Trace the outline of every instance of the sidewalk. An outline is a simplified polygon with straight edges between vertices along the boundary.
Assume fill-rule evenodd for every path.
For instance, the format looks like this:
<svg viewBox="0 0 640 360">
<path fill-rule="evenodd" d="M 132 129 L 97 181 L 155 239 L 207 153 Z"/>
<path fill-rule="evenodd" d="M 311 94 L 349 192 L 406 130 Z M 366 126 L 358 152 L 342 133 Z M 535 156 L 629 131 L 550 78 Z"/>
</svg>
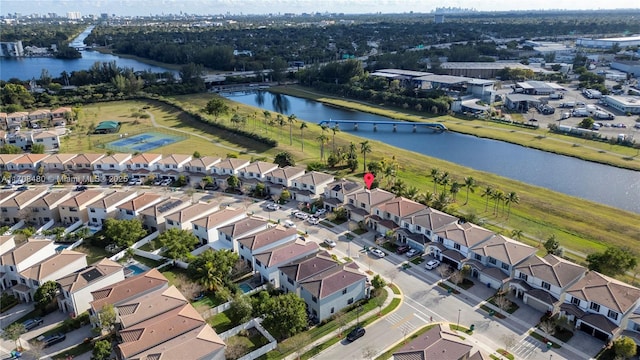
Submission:
<svg viewBox="0 0 640 360">
<path fill-rule="evenodd" d="M 339 333 L 339 329 L 336 330 L 305 346 L 299 353 L 302 354 L 310 350 L 316 346 L 330 340 L 331 339 L 337 337 Z M 394 294 L 392 290 L 387 286 L 385 286 L 385 290 L 387 291 L 388 295 L 382 307 L 383 309 L 389 305 L 394 298 L 402 299 L 402 294 L 398 295 Z M 376 315 L 379 313 L 378 309 L 375 309 L 360 315 L 360 319 L 364 320 Z M 297 360 L 297 353 L 295 352 L 283 358 L 286 360 Z M 349 328 L 356 325 L 357 321 L 358 320 L 354 320 L 345 325 L 345 329 Z M 378 321 L 383 319 L 383 317 L 379 317 L 374 323 Z"/>
</svg>

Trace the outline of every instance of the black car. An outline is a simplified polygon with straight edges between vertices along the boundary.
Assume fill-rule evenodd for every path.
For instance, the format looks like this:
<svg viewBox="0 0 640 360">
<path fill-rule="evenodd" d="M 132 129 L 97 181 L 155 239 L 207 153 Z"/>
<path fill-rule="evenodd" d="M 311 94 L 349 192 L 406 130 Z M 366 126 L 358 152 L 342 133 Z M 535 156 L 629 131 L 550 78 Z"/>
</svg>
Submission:
<svg viewBox="0 0 640 360">
<path fill-rule="evenodd" d="M 406 245 L 402 245 L 398 247 L 396 251 L 398 255 L 399 254 L 403 254 L 407 252 L 411 249 L 410 246 Z"/>
<path fill-rule="evenodd" d="M 356 340 L 361 337 L 365 335 L 366 332 L 364 328 L 360 327 L 355 327 L 347 336 L 347 340 L 351 342 Z"/>
<path fill-rule="evenodd" d="M 75 191 L 84 191 L 88 189 L 89 188 L 85 185 L 78 185 L 77 187 L 76 185 Z"/>
<path fill-rule="evenodd" d="M 25 185 L 19 187 L 15 190 L 18 191 L 25 191 L 29 189 L 29 187 Z"/>
<path fill-rule="evenodd" d="M 43 339 L 42 341 L 44 345 L 44 347 L 49 347 L 53 345 L 61 342 L 65 340 L 67 336 L 63 333 L 57 333 L 48 336 Z"/>
</svg>

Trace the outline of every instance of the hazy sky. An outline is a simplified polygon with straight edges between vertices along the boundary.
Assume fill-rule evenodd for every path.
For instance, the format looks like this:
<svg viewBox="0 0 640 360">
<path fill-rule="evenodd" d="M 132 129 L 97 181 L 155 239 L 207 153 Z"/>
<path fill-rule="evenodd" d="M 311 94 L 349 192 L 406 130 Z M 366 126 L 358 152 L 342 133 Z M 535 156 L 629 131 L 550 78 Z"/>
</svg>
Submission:
<svg viewBox="0 0 640 360">
<path fill-rule="evenodd" d="M 533 1 L 499 0 L 490 1 L 482 0 L 454 0 L 445 2 L 422 0 L 1 0 L 0 5 L 0 14 L 19 13 L 23 15 L 52 12 L 62 15 L 69 11 L 77 11 L 84 15 L 106 13 L 122 16 L 137 15 L 176 14 L 181 12 L 192 14 L 247 14 L 332 12 L 355 13 L 376 13 L 430 12 L 436 7 L 451 7 L 472 8 L 481 11 L 558 9 L 603 9 L 640 8 L 639 0 L 615 0 L 592 2 L 581 0 L 539 0 Z"/>
</svg>

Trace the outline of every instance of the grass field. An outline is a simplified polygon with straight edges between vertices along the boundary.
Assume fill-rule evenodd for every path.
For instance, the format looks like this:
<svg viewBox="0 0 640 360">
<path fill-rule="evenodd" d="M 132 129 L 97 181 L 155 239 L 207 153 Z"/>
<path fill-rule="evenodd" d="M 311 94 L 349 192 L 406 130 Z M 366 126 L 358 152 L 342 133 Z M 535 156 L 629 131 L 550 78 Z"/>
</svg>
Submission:
<svg viewBox="0 0 640 360">
<path fill-rule="evenodd" d="M 381 142 L 369 140 L 373 151 L 367 157 L 367 161 L 391 160 L 391 153 L 399 165 L 397 177 L 403 180 L 408 187 L 415 186 L 422 192 L 433 191 L 433 182 L 429 175 L 429 170 L 435 168 L 449 172 L 454 180 L 460 181 L 471 175 L 478 183 L 478 187 L 470 193 L 468 203 L 464 204 L 466 196 L 464 188 L 458 195 L 458 200 L 450 208 L 449 212 L 464 214 L 475 214 L 479 224 L 509 237 L 514 229 L 522 231 L 521 241 L 537 247 L 551 235 L 555 235 L 565 249 L 565 254 L 577 261 L 583 261 L 586 254 L 602 250 L 608 245 L 640 249 L 640 233 L 637 229 L 640 215 L 573 197 L 468 168 L 434 158 L 395 148 Z M 299 164 L 320 160 L 320 144 L 317 139 L 323 132 L 317 124 L 308 123 L 302 140 L 299 122 L 293 125 L 293 144 L 289 146 L 289 126 L 271 126 L 265 123 L 262 110 L 227 101 L 232 111 L 249 117 L 245 129 L 268 135 L 279 142 L 278 148 L 270 148 L 251 140 L 221 131 L 214 127 L 196 122 L 179 110 L 154 101 L 124 101 L 89 105 L 83 107 L 77 128 L 82 129 L 106 119 L 113 119 L 124 123 L 122 132 L 143 132 L 152 127 L 150 119 L 136 118 L 133 114 L 141 112 L 144 106 L 160 125 L 189 132 L 191 136 L 187 140 L 157 149 L 153 152 L 165 154 L 178 153 L 191 154 L 196 150 L 202 154 L 224 157 L 228 154 L 234 154 L 249 159 L 265 158 L 269 162 L 279 151 L 288 151 Z M 506 193 L 512 191 L 518 194 L 520 202 L 511 206 L 511 213 L 501 210 L 494 214 L 490 200 L 487 211 L 485 198 L 481 197 L 482 190 L 489 185 Z M 89 145 L 89 137 L 76 135 L 81 129 L 62 142 L 62 152 L 103 152 Z M 215 95 L 208 94 L 197 94 L 172 98 L 187 109 L 199 110 Z M 332 170 L 336 178 L 348 178 L 361 181 L 363 160 L 361 155 L 359 168 L 354 174 L 343 168 Z M 339 133 L 335 137 L 335 147 L 348 146 L 350 142 L 359 144 L 363 139 L 348 133 Z M 333 134 L 325 133 L 331 140 L 324 146 L 327 155 L 333 146 Z M 220 117 L 217 121 L 229 123 L 230 113 Z M 93 135 L 90 139 L 94 141 L 97 136 Z"/>
</svg>

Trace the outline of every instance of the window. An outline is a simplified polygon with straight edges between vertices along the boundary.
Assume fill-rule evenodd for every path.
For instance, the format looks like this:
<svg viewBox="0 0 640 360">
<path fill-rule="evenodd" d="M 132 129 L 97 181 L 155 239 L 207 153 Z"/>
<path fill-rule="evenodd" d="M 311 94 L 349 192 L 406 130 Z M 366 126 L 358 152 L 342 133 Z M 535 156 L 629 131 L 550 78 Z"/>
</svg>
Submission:
<svg viewBox="0 0 640 360">
<path fill-rule="evenodd" d="M 590 309 L 596 312 L 599 312 L 600 310 L 600 305 L 594 302 L 591 302 L 590 307 Z"/>
<path fill-rule="evenodd" d="M 167 222 L 169 225 L 173 225 L 175 223 L 171 220 L 167 220 Z"/>
<path fill-rule="evenodd" d="M 317 303 L 317 297 L 316 296 L 312 296 L 312 301 L 315 303 Z"/>
<path fill-rule="evenodd" d="M 422 230 L 421 226 L 417 225 L 415 227 L 416 231 L 421 232 Z"/>
<path fill-rule="evenodd" d="M 261 267 L 262 265 L 260 261 L 259 260 L 255 260 L 256 266 Z"/>
<path fill-rule="evenodd" d="M 354 205 L 354 200 L 353 199 L 349 199 L 349 203 L 353 205 Z"/>
<path fill-rule="evenodd" d="M 528 281 L 528 275 L 523 273 L 520 273 L 519 276 L 519 278 L 525 281 Z"/>
<path fill-rule="evenodd" d="M 349 298 L 348 300 L 348 304 L 352 304 L 354 301 L 354 299 L 353 298 Z"/>
<path fill-rule="evenodd" d="M 292 279 L 287 277 L 287 282 L 292 285 L 294 284 L 293 280 Z"/>
<path fill-rule="evenodd" d="M 331 314 L 335 313 L 334 312 L 334 307 L 332 307 L 330 311 Z"/>
<path fill-rule="evenodd" d="M 489 257 L 488 260 L 489 263 L 495 265 L 496 265 L 497 262 L 496 259 L 495 259 L 491 257 Z"/>
<path fill-rule="evenodd" d="M 543 288 L 547 290 L 550 290 L 550 284 L 543 281 L 541 285 L 542 287 Z"/>
<path fill-rule="evenodd" d="M 510 265 L 505 263 L 502 263 L 501 268 L 502 266 L 502 269 L 509 271 L 510 269 Z"/>
<path fill-rule="evenodd" d="M 409 223 L 404 223 L 404 228 L 409 229 L 410 226 Z"/>
<path fill-rule="evenodd" d="M 459 244 L 455 243 L 454 245 L 454 249 L 459 251 L 461 248 L 461 246 Z"/>
<path fill-rule="evenodd" d="M 618 313 L 612 310 L 609 310 L 607 316 L 612 319 L 615 320 L 619 319 L 618 318 Z"/>
<path fill-rule="evenodd" d="M 90 208 L 90 210 L 88 210 L 92 213 L 95 213 L 96 212 L 95 208 Z"/>
<path fill-rule="evenodd" d="M 346 288 L 344 289 L 343 289 L 342 293 L 344 296 L 347 292 L 347 288 Z"/>
<path fill-rule="evenodd" d="M 480 261 L 482 260 L 482 256 L 478 254 L 474 254 L 474 256 L 475 260 Z"/>
</svg>

